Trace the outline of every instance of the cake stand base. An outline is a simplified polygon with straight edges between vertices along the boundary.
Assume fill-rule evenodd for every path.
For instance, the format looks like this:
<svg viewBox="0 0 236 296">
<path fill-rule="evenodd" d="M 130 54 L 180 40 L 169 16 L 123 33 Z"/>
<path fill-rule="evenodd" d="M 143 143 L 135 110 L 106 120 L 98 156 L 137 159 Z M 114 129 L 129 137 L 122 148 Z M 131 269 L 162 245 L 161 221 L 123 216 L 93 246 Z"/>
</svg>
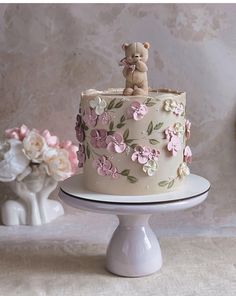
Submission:
<svg viewBox="0 0 236 296">
<path fill-rule="evenodd" d="M 111 272 L 120 276 L 133 277 L 139 277 L 151 274 L 159 270 L 162 265 L 162 258 L 161 251 L 158 240 L 151 228 L 148 221 L 152 214 L 160 212 L 164 212 L 188 209 L 202 203 L 207 197 L 210 187 L 210 183 L 205 179 L 196 175 L 191 175 L 186 178 L 185 183 L 177 191 L 168 193 L 158 194 L 155 196 L 145 196 L 136 198 L 124 196 L 113 196 L 113 202 L 109 201 L 111 196 L 90 192 L 83 187 L 81 176 L 75 176 L 63 182 L 59 195 L 62 200 L 71 206 L 84 210 L 101 213 L 116 214 L 119 220 L 119 224 L 115 231 L 107 248 L 106 263 L 106 268 Z M 132 198 L 135 202 L 131 202 Z"/>
</svg>

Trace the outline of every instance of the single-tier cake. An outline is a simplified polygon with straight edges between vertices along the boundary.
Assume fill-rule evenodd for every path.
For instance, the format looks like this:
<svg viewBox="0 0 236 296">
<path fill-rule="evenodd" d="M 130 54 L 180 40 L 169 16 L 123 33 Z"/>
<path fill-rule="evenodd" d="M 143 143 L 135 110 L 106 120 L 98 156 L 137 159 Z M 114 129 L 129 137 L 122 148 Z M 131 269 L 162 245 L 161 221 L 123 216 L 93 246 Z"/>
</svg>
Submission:
<svg viewBox="0 0 236 296">
<path fill-rule="evenodd" d="M 152 194 L 175 190 L 189 172 L 187 165 L 191 160 L 192 155 L 189 146 L 186 146 L 186 141 L 190 135 L 190 122 L 185 119 L 186 93 L 168 90 L 151 90 L 145 95 L 134 95 L 128 96 L 123 94 L 123 89 L 109 89 L 105 91 L 97 91 L 92 89 L 81 93 L 80 112 L 77 117 L 76 131 L 79 142 L 79 150 L 78 154 L 79 166 L 83 167 L 84 183 L 87 189 L 95 192 L 120 195 L 135 195 Z"/>
</svg>

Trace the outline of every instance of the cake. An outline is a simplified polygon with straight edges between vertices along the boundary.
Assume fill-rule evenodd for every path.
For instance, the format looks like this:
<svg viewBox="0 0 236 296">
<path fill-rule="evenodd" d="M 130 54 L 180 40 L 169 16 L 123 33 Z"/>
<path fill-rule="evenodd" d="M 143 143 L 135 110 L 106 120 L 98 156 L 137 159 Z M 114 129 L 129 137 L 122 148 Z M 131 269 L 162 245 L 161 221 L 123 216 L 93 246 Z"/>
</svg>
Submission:
<svg viewBox="0 0 236 296">
<path fill-rule="evenodd" d="M 83 168 L 83 179 L 84 185 L 88 190 L 100 193 L 118 195 L 145 195 L 154 194 L 176 190 L 190 172 L 187 164 L 191 162 L 192 154 L 190 148 L 186 143 L 190 136 L 190 129 L 191 123 L 185 118 L 186 102 L 186 93 L 167 89 L 147 89 L 142 89 L 142 83 L 137 86 L 129 87 L 130 96 L 126 94 L 127 86 L 123 89 L 119 88 L 100 91 L 93 89 L 86 90 L 81 95 L 80 108 L 76 124 L 76 133 L 79 144 L 78 158 L 79 162 L 79 167 Z"/>
</svg>

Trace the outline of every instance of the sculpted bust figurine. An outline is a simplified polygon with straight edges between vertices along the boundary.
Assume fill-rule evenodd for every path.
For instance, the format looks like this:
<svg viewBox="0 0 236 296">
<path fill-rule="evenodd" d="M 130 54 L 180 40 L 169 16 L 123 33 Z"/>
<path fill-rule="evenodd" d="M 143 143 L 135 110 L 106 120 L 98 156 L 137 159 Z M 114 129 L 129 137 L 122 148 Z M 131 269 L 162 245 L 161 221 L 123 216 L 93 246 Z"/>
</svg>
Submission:
<svg viewBox="0 0 236 296">
<path fill-rule="evenodd" d="M 124 66 L 123 74 L 126 79 L 126 85 L 123 94 L 128 96 L 133 95 L 148 95 L 148 83 L 147 74 L 148 68 L 146 64 L 148 57 L 148 50 L 150 46 L 148 42 L 141 43 L 139 42 L 135 42 L 130 44 L 125 43 L 121 46 L 125 52 L 125 58 L 120 61 L 120 65 Z"/>
</svg>

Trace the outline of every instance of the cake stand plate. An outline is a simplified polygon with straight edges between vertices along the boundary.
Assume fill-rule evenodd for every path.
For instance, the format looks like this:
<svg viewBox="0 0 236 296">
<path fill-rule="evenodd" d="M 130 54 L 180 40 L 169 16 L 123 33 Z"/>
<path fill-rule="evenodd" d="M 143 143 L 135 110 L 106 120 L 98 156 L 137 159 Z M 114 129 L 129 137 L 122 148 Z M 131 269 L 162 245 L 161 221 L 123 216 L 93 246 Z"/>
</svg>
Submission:
<svg viewBox="0 0 236 296">
<path fill-rule="evenodd" d="M 109 271 L 120 276 L 133 277 L 145 276 L 153 273 L 159 270 L 162 265 L 162 257 L 159 243 L 148 222 L 151 215 L 160 212 L 164 212 L 188 209 L 198 205 L 206 199 L 210 188 L 210 182 L 199 176 L 191 174 L 190 176 L 186 177 L 185 181 L 181 187 L 174 192 L 153 195 L 131 196 L 109 195 L 90 192 L 83 187 L 82 176 L 75 176 L 68 179 L 62 183 L 59 194 L 60 198 L 67 204 L 73 207 L 93 212 L 114 214 L 118 216 L 119 224 L 112 237 L 107 249 L 106 262 L 106 266 Z"/>
</svg>

